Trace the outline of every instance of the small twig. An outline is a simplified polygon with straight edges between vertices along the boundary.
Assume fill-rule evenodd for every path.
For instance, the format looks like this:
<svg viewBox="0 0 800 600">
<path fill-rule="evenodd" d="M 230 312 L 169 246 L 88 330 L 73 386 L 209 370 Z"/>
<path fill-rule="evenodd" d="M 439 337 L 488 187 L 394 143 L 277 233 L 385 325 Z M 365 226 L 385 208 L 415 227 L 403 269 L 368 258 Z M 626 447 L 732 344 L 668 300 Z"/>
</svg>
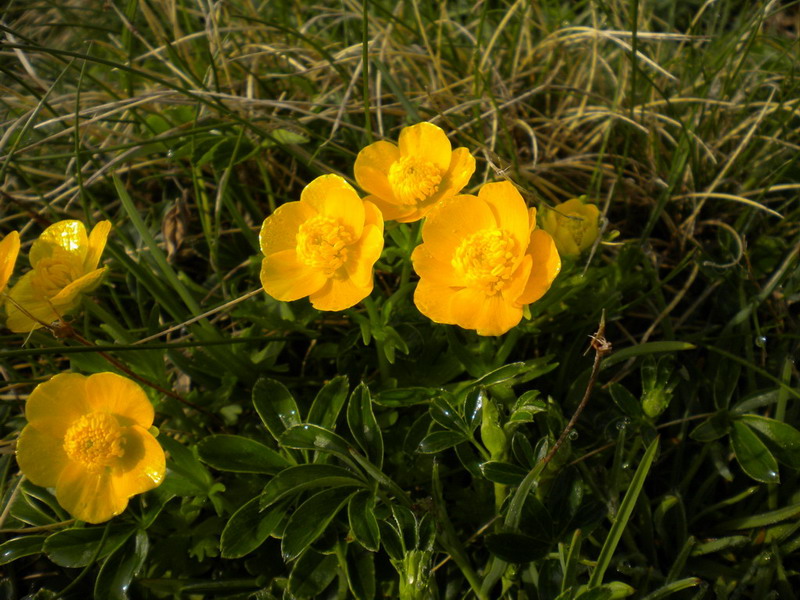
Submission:
<svg viewBox="0 0 800 600">
<path fill-rule="evenodd" d="M 582 399 L 576 410 L 554 445 L 545 457 L 541 462 L 542 468 L 550 462 L 575 426 L 578 419 L 588 403 L 592 393 L 600 369 L 600 365 L 604 356 L 610 353 L 612 349 L 611 343 L 605 339 L 605 311 L 603 311 L 599 325 L 596 333 L 590 337 L 592 340 L 588 351 L 593 349 L 595 352 L 594 362 L 590 378 Z"/>
<path fill-rule="evenodd" d="M 139 340 L 133 343 L 133 345 L 139 345 L 159 338 L 172 332 L 180 329 L 235 305 L 256 295 L 264 291 L 260 287 L 222 305 L 208 311 L 200 315 L 148 337 Z"/>
<path fill-rule="evenodd" d="M 101 357 L 124 373 L 130 378 L 150 387 L 165 395 L 175 399 L 184 404 L 214 419 L 224 427 L 224 421 L 217 415 L 195 404 L 173 391 L 167 389 L 148 379 L 137 374 L 124 364 L 103 350 L 95 350 Z M 56 323 L 45 323 L 33 315 L 8 295 L 7 300 L 13 303 L 16 307 L 51 333 L 56 339 L 71 338 L 83 345 L 92 348 L 97 347 L 94 343 L 77 333 L 58 313 L 51 304 L 51 308 L 60 320 Z M 30 333 L 33 334 L 33 328 Z"/>
<path fill-rule="evenodd" d="M 36 533 L 46 531 L 73 524 L 77 519 L 70 519 L 46 525 L 14 529 L 0 529 L 0 534 L 29 533 Z"/>
<path fill-rule="evenodd" d="M 15 501 L 21 490 L 21 484 L 25 481 L 26 477 L 25 475 L 21 475 L 17 482 L 15 487 L 3 511 L 0 515 L 0 529 L 10 513 L 11 508 Z"/>
</svg>

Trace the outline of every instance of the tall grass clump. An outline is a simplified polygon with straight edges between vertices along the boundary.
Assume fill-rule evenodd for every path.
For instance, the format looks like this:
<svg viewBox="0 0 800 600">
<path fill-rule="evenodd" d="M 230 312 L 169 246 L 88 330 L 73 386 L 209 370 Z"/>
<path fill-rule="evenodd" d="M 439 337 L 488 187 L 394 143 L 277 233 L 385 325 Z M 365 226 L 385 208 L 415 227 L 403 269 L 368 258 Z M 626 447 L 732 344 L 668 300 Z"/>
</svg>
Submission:
<svg viewBox="0 0 800 600">
<path fill-rule="evenodd" d="M 721 0 L 360 2 L 137 0 L 99 2 L 15 0 L 0 10 L 0 239 L 21 239 L 18 257 L 9 240 L 0 249 L 0 276 L 11 276 L 0 299 L 0 598 L 28 600 L 353 598 L 726 599 L 797 598 L 800 539 L 798 371 L 800 276 L 800 103 L 798 2 Z M 261 224 L 292 211 L 313 180 L 351 187 L 364 198 L 353 164 L 370 143 L 397 143 L 402 131 L 424 121 L 435 125 L 476 161 L 470 180 L 417 222 L 382 219 L 383 249 L 373 266 L 372 292 L 343 310 L 316 310 L 315 289 L 280 302 L 262 290 L 262 262 L 270 246 Z M 501 305 L 524 316 L 504 334 L 483 327 L 498 311 L 447 300 L 426 307 L 421 300 L 430 263 L 460 273 L 485 255 L 462 243 L 451 258 L 436 256 L 435 232 L 471 226 L 468 196 L 489 197 L 488 189 L 523 199 L 562 255 L 536 300 Z M 72 245 L 65 220 L 110 231 L 106 241 Z M 118 506 L 113 519 L 92 509 L 110 477 Z M 109 381 L 102 402 L 70 385 Z M 102 451 L 88 432 L 92 423 L 110 439 Z M 299 222 L 274 244 L 296 244 Z M 378 224 L 370 208 L 358 227 Z M 63 475 L 79 463 L 83 479 Z M 324 214 L 348 220 L 340 206 Z"/>
</svg>

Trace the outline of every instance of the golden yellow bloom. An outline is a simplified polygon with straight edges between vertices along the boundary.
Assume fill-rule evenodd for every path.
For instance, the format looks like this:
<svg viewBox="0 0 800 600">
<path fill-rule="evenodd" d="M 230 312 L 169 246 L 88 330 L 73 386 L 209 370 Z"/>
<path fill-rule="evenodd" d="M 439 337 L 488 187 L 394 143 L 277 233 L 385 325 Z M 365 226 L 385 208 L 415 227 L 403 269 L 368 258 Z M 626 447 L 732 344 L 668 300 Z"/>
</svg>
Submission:
<svg viewBox="0 0 800 600">
<path fill-rule="evenodd" d="M 536 227 L 536 210 L 527 208 L 523 198 L 510 182 L 484 184 L 477 195 L 459 195 L 444 201 L 437 210 L 430 214 L 422 229 L 423 242 L 412 254 L 413 265 L 420 278 L 414 297 L 415 304 L 421 312 L 437 323 L 455 324 L 483 335 L 502 335 L 520 322 L 524 306 L 539 299 L 548 289 L 560 270 L 561 262 L 551 235 Z"/>
<path fill-rule="evenodd" d="M 3 292 L 11 276 L 20 247 L 19 233 L 15 231 L 12 231 L 0 241 L 0 293 Z"/>
<path fill-rule="evenodd" d="M 373 266 L 383 250 L 383 219 L 381 213 L 373 203 L 362 200 L 354 189 L 342 178 L 336 175 L 324 175 L 315 179 L 304 188 L 299 201 L 283 204 L 271 215 L 265 219 L 260 232 L 260 246 L 265 257 L 262 262 L 261 281 L 266 293 L 278 300 L 291 301 L 308 296 L 313 306 L 319 310 L 336 311 L 351 307 L 369 295 L 373 288 Z"/>
<path fill-rule="evenodd" d="M 83 223 L 75 220 L 64 220 L 49 226 L 33 244 L 29 254 L 32 270 L 22 276 L 8 292 L 9 299 L 6 304 L 8 316 L 7 327 L 15 332 L 28 332 L 60 319 L 80 304 L 80 294 L 93 290 L 101 281 L 105 268 L 97 268 L 111 225 L 109 221 L 100 221 L 87 236 Z"/>
<path fill-rule="evenodd" d="M 559 253 L 563 256 L 578 256 L 582 252 L 593 245 L 598 235 L 599 208 L 593 204 L 584 204 L 579 198 L 573 198 L 557 206 L 553 209 L 545 209 L 542 215 L 542 228 L 553 236 Z"/>
<path fill-rule="evenodd" d="M 153 422 L 154 410 L 143 390 L 133 381 L 113 373 L 107 372 L 87 376 L 71 373 L 58 374 L 48 381 L 37 386 L 28 398 L 25 411 L 28 423 L 21 432 L 16 449 L 18 464 L 23 473 L 36 485 L 55 488 L 56 498 L 61 506 L 77 519 L 91 523 L 106 521 L 125 510 L 129 498 L 158 486 L 163 480 L 165 472 L 165 457 L 162 448 L 148 430 Z"/>
<path fill-rule="evenodd" d="M 376 204 L 383 214 L 384 220 L 395 220 L 399 222 L 412 222 L 423 218 L 437 203 L 458 193 L 468 182 L 475 170 L 475 159 L 465 147 L 452 150 L 451 143 L 442 129 L 430 123 L 424 122 L 401 129 L 398 146 L 382 140 L 371 144 L 360 151 L 355 161 L 354 174 L 359 186 L 370 194 L 366 199 Z"/>
</svg>

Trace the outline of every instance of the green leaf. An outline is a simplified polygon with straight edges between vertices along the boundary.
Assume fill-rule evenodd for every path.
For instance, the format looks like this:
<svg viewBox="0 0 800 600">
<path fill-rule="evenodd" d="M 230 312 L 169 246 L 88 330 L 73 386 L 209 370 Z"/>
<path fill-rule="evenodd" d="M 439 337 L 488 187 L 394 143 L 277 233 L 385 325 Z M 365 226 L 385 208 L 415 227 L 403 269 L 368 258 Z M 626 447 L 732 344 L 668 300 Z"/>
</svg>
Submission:
<svg viewBox="0 0 800 600">
<path fill-rule="evenodd" d="M 338 572 L 338 562 L 335 554 L 323 555 L 313 550 L 309 550 L 303 554 L 293 567 L 288 579 L 288 590 L 295 599 L 317 598 L 336 576 Z"/>
<path fill-rule="evenodd" d="M 262 512 L 259 507 L 259 497 L 255 497 L 238 509 L 231 517 L 222 532 L 220 540 L 221 558 L 239 558 L 248 554 L 258 548 L 277 527 L 286 513 L 285 506 L 277 504 Z"/>
<path fill-rule="evenodd" d="M 377 519 L 374 514 L 374 497 L 372 492 L 365 490 L 355 494 L 350 500 L 348 507 L 348 517 L 351 530 L 356 540 L 369 551 L 374 552 L 378 551 L 380 544 L 380 531 Z"/>
<path fill-rule="evenodd" d="M 746 474 L 755 480 L 767 483 L 776 483 L 780 481 L 777 461 L 763 442 L 746 424 L 734 420 L 730 434 L 731 446 L 738 462 Z"/>
<path fill-rule="evenodd" d="M 743 517 L 726 521 L 719 525 L 718 529 L 723 530 L 735 530 L 752 529 L 766 527 L 788 519 L 793 519 L 800 515 L 800 502 L 789 506 L 765 513 Z"/>
<path fill-rule="evenodd" d="M 528 369 L 529 365 L 524 362 L 517 362 L 505 365 L 484 375 L 474 382 L 474 385 L 488 388 L 503 383 L 509 382 L 517 377 Z"/>
<path fill-rule="evenodd" d="M 95 582 L 94 593 L 94 600 L 128 600 L 127 591 L 135 575 L 144 563 L 149 549 L 149 543 L 146 533 L 139 529 L 133 538 L 128 540 L 106 559 L 101 568 Z"/>
<path fill-rule="evenodd" d="M 375 576 L 374 555 L 372 552 L 362 551 L 352 546 L 348 546 L 346 563 L 348 584 L 353 595 L 357 600 L 373 600 L 376 596 L 376 585 Z"/>
<path fill-rule="evenodd" d="M 384 450 L 382 434 L 373 412 L 371 396 L 368 387 L 362 382 L 351 394 L 347 411 L 347 422 L 354 439 L 369 460 L 379 468 L 382 466 Z"/>
<path fill-rule="evenodd" d="M 263 509 L 283 499 L 310 489 L 321 487 L 331 488 L 338 487 L 357 487 L 365 485 L 364 481 L 358 479 L 353 472 L 342 467 L 324 464 L 305 464 L 288 468 L 274 476 L 266 485 L 260 497 L 260 508 Z"/>
<path fill-rule="evenodd" d="M 252 399 L 255 409 L 266 427 L 276 440 L 288 429 L 301 422 L 298 407 L 290 391 L 281 383 L 272 379 L 260 378 L 253 387 Z"/>
<path fill-rule="evenodd" d="M 690 432 L 690 437 L 695 440 L 701 442 L 710 442 L 718 439 L 729 433 L 731 425 L 730 420 L 730 416 L 727 411 L 723 410 L 716 413 L 701 423 Z"/>
<path fill-rule="evenodd" d="M 696 349 L 695 345 L 687 342 L 675 341 L 662 341 L 660 342 L 650 342 L 618 350 L 603 360 L 601 366 L 601 370 L 608 368 L 619 363 L 635 357 L 658 353 L 669 353 Z"/>
<path fill-rule="evenodd" d="M 432 399 L 429 411 L 433 420 L 440 424 L 447 430 L 456 432 L 465 436 L 469 436 L 470 430 L 466 423 L 456 410 L 443 394 Z"/>
<path fill-rule="evenodd" d="M 703 585 L 703 580 L 696 577 L 691 577 L 668 583 L 652 592 L 643 598 L 643 600 L 660 600 L 688 588 Z"/>
<path fill-rule="evenodd" d="M 395 408 L 420 404 L 427 403 L 442 393 L 441 389 L 421 387 L 411 387 L 391 389 L 382 391 L 375 396 L 374 401 L 378 404 L 383 406 Z"/>
<path fill-rule="evenodd" d="M 420 443 L 417 452 L 425 454 L 434 454 L 456 445 L 468 439 L 462 434 L 450 431 L 436 431 L 427 435 Z"/>
<path fill-rule="evenodd" d="M 486 546 L 492 554 L 505 561 L 513 563 L 525 563 L 537 560 L 547 555 L 550 550 L 550 544 L 543 543 L 540 539 L 521 533 L 507 532 L 487 535 L 485 539 Z"/>
<path fill-rule="evenodd" d="M 624 414 L 632 418 L 639 418 L 643 416 L 642 408 L 640 403 L 632 393 L 625 387 L 618 383 L 614 382 L 608 387 L 613 400 Z"/>
<path fill-rule="evenodd" d="M 289 466 L 290 462 L 280 454 L 261 443 L 251 439 L 239 436 L 224 434 L 219 434 L 206 437 L 198 443 L 198 451 L 201 459 L 207 464 L 218 470 L 243 473 L 255 473 L 274 474 Z"/>
<path fill-rule="evenodd" d="M 496 461 L 488 461 L 480 464 L 480 469 L 484 477 L 492 482 L 507 485 L 519 485 L 526 475 L 528 471 L 518 466 L 506 462 Z"/>
<path fill-rule="evenodd" d="M 750 538 L 747 536 L 728 536 L 716 539 L 712 539 L 702 543 L 698 543 L 691 551 L 691 556 L 701 556 L 720 552 L 730 550 L 734 548 L 742 547 L 750 543 Z"/>
<path fill-rule="evenodd" d="M 165 479 L 159 489 L 168 490 L 180 496 L 205 495 L 212 484 L 213 480 L 208 470 L 201 464 L 190 450 L 172 438 L 166 435 L 160 435 L 158 440 L 168 455 L 166 466 L 168 470 Z"/>
<path fill-rule="evenodd" d="M 464 404 L 464 415 L 470 432 L 474 432 L 481 422 L 482 408 L 486 401 L 487 397 L 485 388 L 481 387 L 474 387 L 467 393 Z"/>
<path fill-rule="evenodd" d="M 312 404 L 307 420 L 308 423 L 314 424 L 327 429 L 334 429 L 340 412 L 345 402 L 349 388 L 348 380 L 346 376 L 337 376 L 330 381 L 319 391 Z"/>
<path fill-rule="evenodd" d="M 519 397 L 515 403 L 511 413 L 508 418 L 508 422 L 515 422 L 519 423 L 532 422 L 536 414 L 542 413 L 547 411 L 548 407 L 546 402 L 538 398 L 539 394 L 538 390 L 530 390 Z"/>
<path fill-rule="evenodd" d="M 659 446 L 659 440 L 657 436 L 648 447 L 634 475 L 617 512 L 616 518 L 605 540 L 597 561 L 597 565 L 592 573 L 588 586 L 592 588 L 601 586 L 605 572 L 609 565 L 626 526 L 631 516 Z"/>
<path fill-rule="evenodd" d="M 740 420 L 758 433 L 766 444 L 773 455 L 782 463 L 794 469 L 800 469 L 800 431 L 784 422 L 753 414 L 741 415 Z"/>
<path fill-rule="evenodd" d="M 345 439 L 329 430 L 312 424 L 305 424 L 291 427 L 281 437 L 280 444 L 285 447 L 290 448 L 312 450 L 334 454 L 355 468 L 350 456 L 350 451 L 352 447 Z"/>
<path fill-rule="evenodd" d="M 105 527 L 88 527 L 67 529 L 53 534 L 48 537 L 43 548 L 49 559 L 56 564 L 63 567 L 76 568 L 84 567 L 90 563 L 98 549 L 103 538 Z M 99 560 L 109 555 L 128 539 L 136 530 L 126 525 L 111 525 L 98 556 Z"/>
<path fill-rule="evenodd" d="M 348 500 L 353 493 L 349 488 L 335 488 L 322 491 L 312 496 L 297 508 L 290 517 L 285 528 L 282 541 L 282 554 L 285 560 L 292 560 L 300 555 L 315 540 L 319 537 Z"/>
<path fill-rule="evenodd" d="M 8 540 L 0 545 L 0 566 L 9 563 L 23 557 L 41 553 L 43 550 L 43 546 L 46 536 L 44 535 L 24 535 L 22 536 Z"/>
</svg>

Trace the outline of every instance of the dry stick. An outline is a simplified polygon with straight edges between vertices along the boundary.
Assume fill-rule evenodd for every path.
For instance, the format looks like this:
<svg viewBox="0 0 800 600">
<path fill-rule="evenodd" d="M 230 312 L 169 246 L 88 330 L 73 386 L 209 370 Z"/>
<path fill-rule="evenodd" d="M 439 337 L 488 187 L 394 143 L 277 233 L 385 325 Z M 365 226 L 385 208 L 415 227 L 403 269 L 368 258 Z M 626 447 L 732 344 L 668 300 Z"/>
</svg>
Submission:
<svg viewBox="0 0 800 600">
<path fill-rule="evenodd" d="M 567 425 L 552 448 L 541 462 L 542 468 L 549 463 L 562 445 L 572 430 L 573 430 L 578 419 L 588 403 L 592 393 L 600 368 L 603 357 L 611 352 L 612 348 L 611 343 L 605 339 L 605 311 L 603 311 L 599 325 L 596 333 L 590 337 L 592 340 L 589 349 L 595 350 L 595 357 L 590 378 L 582 399 Z"/>
<path fill-rule="evenodd" d="M 119 369 L 131 378 L 158 391 L 163 394 L 173 398 L 186 405 L 206 415 L 211 417 L 224 426 L 224 422 L 219 416 L 187 400 L 178 394 L 159 385 L 137 374 L 120 361 L 116 359 L 105 351 L 95 350 L 98 354 L 108 362 Z M 60 325 L 48 324 L 37 318 L 6 294 L 5 295 L 8 301 L 12 302 L 19 310 L 48 330 L 56 339 L 71 338 L 85 346 L 95 349 L 96 345 L 79 334 L 65 321 L 61 317 L 51 304 L 50 308 L 59 316 Z"/>
<path fill-rule="evenodd" d="M 222 423 L 222 421 L 219 416 L 203 408 L 184 398 L 180 395 L 157 384 L 135 373 L 123 363 L 104 351 L 96 350 L 97 353 L 108 362 L 122 371 L 131 378 L 158 391 L 163 394 L 175 399 L 188 406 Z M 59 336 L 69 337 L 88 347 L 94 347 L 96 345 L 79 334 L 68 324 L 62 321 L 63 325 L 59 332 Z"/>
<path fill-rule="evenodd" d="M 612 348 L 611 343 L 605 339 L 605 311 L 603 311 L 597 331 L 594 335 L 590 336 L 592 341 L 587 352 L 592 348 L 596 353 L 590 378 L 582 399 L 574 414 L 550 451 L 536 466 L 544 467 L 551 461 L 570 433 L 574 428 L 577 421 L 590 399 L 600 368 L 603 357 L 611 352 Z M 501 516 L 497 515 L 467 539 L 466 544 L 472 542 L 490 527 Z M 449 555 L 433 567 L 433 571 L 438 570 L 451 559 Z"/>
</svg>

